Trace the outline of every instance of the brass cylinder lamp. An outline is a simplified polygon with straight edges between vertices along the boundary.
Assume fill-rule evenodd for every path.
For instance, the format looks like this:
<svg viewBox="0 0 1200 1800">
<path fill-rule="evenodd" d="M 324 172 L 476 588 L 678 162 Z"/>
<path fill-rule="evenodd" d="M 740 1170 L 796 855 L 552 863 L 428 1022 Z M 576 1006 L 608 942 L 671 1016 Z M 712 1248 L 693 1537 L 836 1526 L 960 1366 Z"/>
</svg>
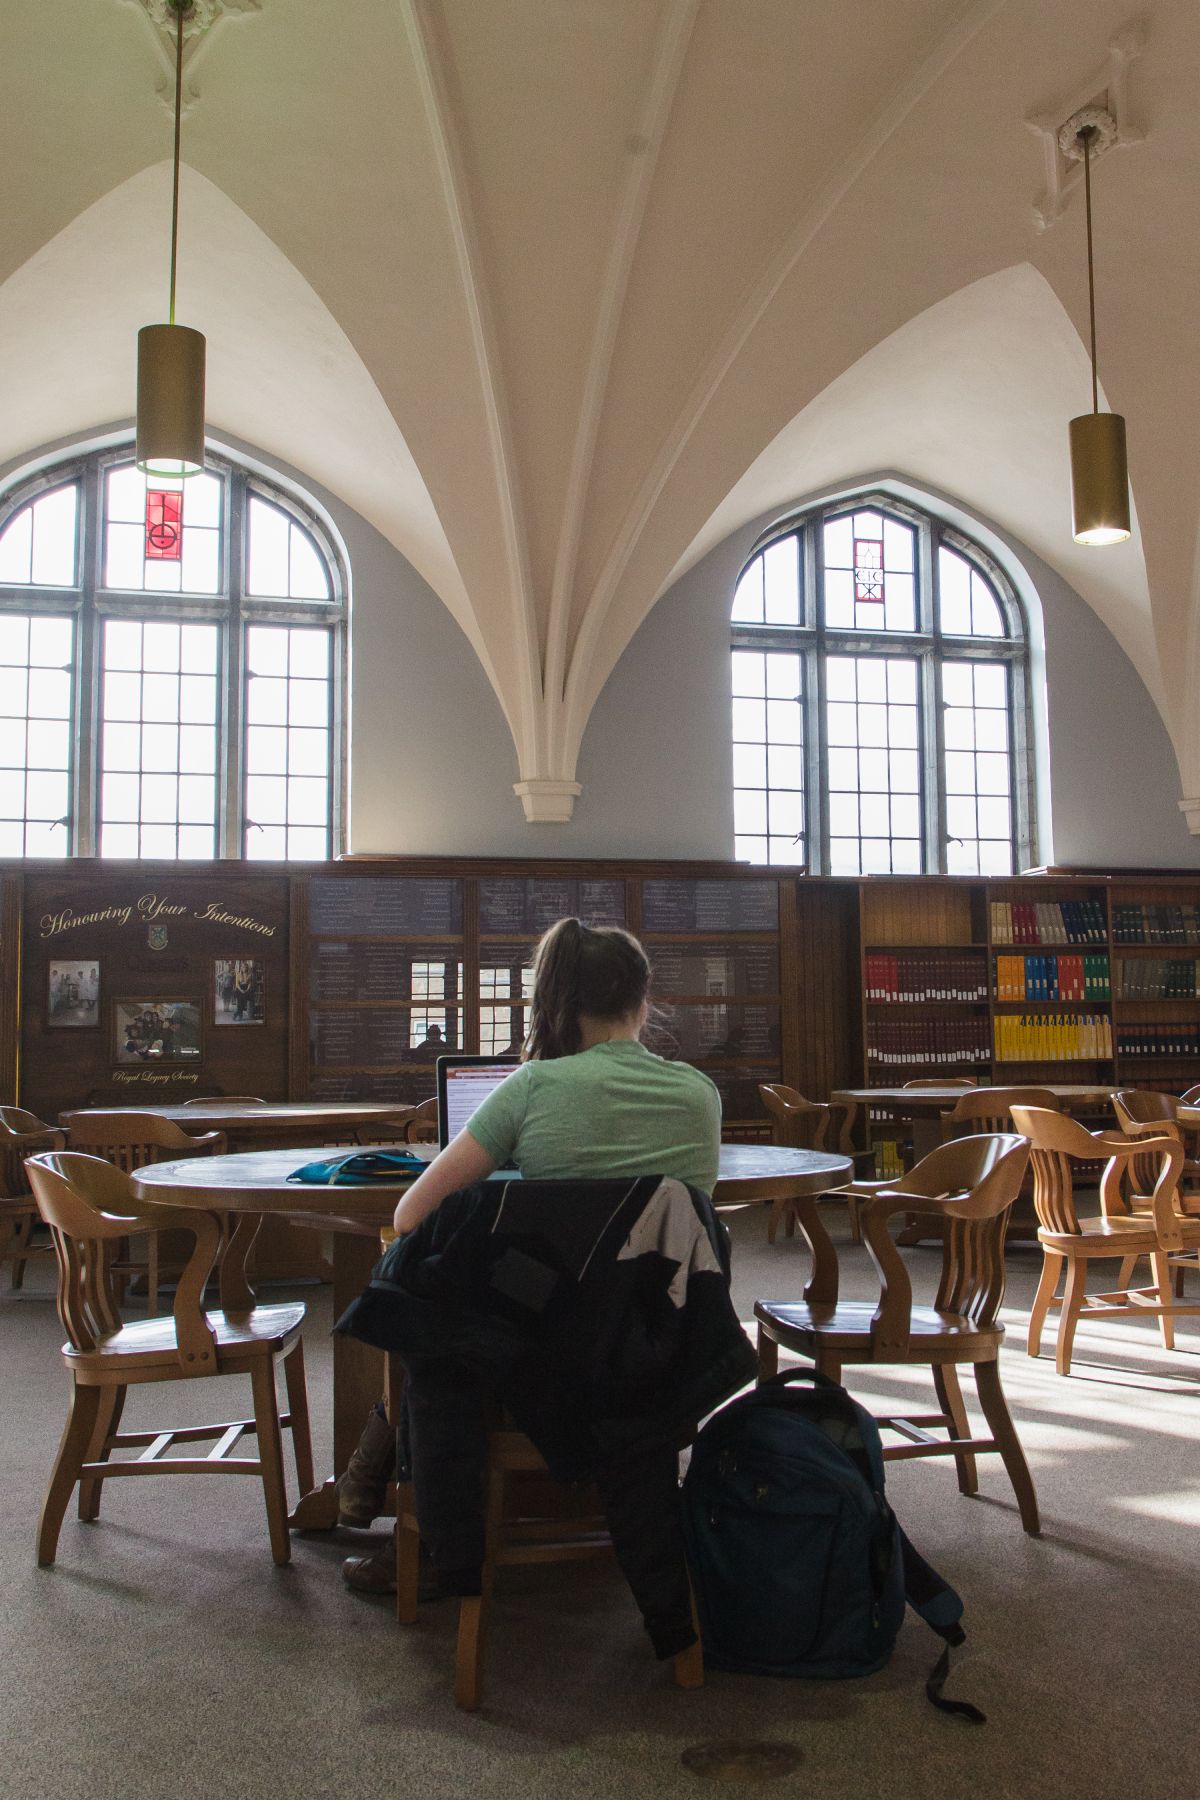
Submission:
<svg viewBox="0 0 1200 1800">
<path fill-rule="evenodd" d="M 138 337 L 136 464 L 140 470 L 153 477 L 181 478 L 199 472 L 204 466 L 206 340 L 198 330 L 175 323 L 180 171 L 180 148 L 184 21 L 193 8 L 193 0 L 169 0 L 176 13 L 176 68 L 173 185 L 168 323 L 142 327 Z"/>
<path fill-rule="evenodd" d="M 1084 164 L 1092 397 L 1092 411 L 1069 421 L 1074 541 L 1082 545 L 1101 546 L 1127 541 L 1131 534 L 1125 419 L 1120 414 L 1099 412 L 1090 158 L 1105 125 L 1113 125 L 1110 116 L 1088 110 L 1067 126 L 1060 141 L 1066 146 L 1067 131 L 1073 127 L 1074 155 L 1081 155 Z"/>
</svg>

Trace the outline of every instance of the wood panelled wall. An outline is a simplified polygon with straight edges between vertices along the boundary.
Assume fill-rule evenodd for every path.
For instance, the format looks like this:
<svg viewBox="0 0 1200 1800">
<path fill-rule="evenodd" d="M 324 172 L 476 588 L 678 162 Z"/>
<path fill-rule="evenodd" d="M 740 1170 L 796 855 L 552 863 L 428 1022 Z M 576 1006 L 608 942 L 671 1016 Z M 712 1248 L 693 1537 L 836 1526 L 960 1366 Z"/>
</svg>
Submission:
<svg viewBox="0 0 1200 1800">
<path fill-rule="evenodd" d="M 175 1100 L 195 1094 L 411 1098 L 433 1086 L 427 1014 L 445 1017 L 448 1040 L 467 1050 L 494 1046 L 521 1023 L 521 966 L 542 927 L 562 911 L 626 926 L 643 937 L 658 972 L 659 1035 L 653 1046 L 694 1059 L 719 1082 L 729 1119 L 757 1120 L 757 1082 L 780 1079 L 819 1100 L 833 1089 L 886 1078 L 867 1060 L 867 1037 L 889 1010 L 864 998 L 864 960 L 881 949 L 968 948 L 995 977 L 995 903 L 1087 897 L 1104 921 L 1104 947 L 1117 959 L 1120 906 L 1145 902 L 1149 935 L 1125 953 L 1131 968 L 1166 944 L 1200 942 L 1172 922 L 1181 907 L 1200 935 L 1200 882 L 1185 876 L 1061 872 L 997 881 L 931 877 L 840 879 L 714 863 L 397 858 L 356 858 L 329 865 L 141 864 L 94 861 L 13 864 L 0 877 L 0 1096 L 49 1117 L 74 1104 Z M 117 1023 L 156 1002 L 193 1008 L 196 1047 L 171 1041 L 172 1057 L 117 1038 Z M 1200 1023 L 1200 994 L 1165 1006 L 1113 999 L 1113 1024 L 1133 1034 L 1163 1011 Z M 259 999 L 238 1024 L 218 988 L 217 965 L 253 964 Z M 71 965 L 70 1022 L 51 1016 L 51 965 Z M 1174 1081 L 1176 1068 L 1128 1063 L 1120 1074 Z M 989 1025 L 1002 1000 L 968 1003 Z"/>
</svg>

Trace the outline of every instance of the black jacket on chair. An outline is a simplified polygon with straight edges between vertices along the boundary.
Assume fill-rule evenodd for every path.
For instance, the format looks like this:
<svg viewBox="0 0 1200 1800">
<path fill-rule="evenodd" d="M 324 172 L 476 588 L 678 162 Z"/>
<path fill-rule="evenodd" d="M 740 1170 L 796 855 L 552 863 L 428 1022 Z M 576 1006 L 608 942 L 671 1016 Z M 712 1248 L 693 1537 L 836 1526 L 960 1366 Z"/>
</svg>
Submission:
<svg viewBox="0 0 1200 1800">
<path fill-rule="evenodd" d="M 616 1550 L 660 1655 L 672 1654 L 692 1637 L 678 1515 L 674 1451 L 692 1437 L 701 1419 L 756 1374 L 756 1358 L 731 1306 L 727 1235 L 706 1196 L 670 1178 L 648 1176 L 627 1181 L 487 1181 L 449 1196 L 419 1227 L 389 1248 L 364 1293 L 334 1328 L 399 1356 L 412 1371 L 434 1362 L 465 1368 L 506 1407 L 560 1481 L 599 1481 Z M 438 1495 L 436 1472 L 413 1469 L 419 1495 Z"/>
</svg>

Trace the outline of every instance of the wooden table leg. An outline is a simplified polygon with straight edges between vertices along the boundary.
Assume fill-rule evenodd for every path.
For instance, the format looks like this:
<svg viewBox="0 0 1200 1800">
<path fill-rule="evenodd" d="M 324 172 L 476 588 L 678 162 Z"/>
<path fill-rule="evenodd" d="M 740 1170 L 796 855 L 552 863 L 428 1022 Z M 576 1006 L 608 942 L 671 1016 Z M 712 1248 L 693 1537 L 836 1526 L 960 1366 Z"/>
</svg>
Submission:
<svg viewBox="0 0 1200 1800">
<path fill-rule="evenodd" d="M 293 1529 L 331 1530 L 337 1523 L 336 1480 L 349 1462 L 371 1409 L 385 1390 L 385 1360 L 382 1352 L 356 1340 L 337 1335 L 333 1346 L 334 1474 L 299 1502 L 289 1521 Z M 364 1289 L 379 1255 L 379 1236 L 337 1232 L 333 1239 L 333 1308 L 335 1320 Z"/>
</svg>

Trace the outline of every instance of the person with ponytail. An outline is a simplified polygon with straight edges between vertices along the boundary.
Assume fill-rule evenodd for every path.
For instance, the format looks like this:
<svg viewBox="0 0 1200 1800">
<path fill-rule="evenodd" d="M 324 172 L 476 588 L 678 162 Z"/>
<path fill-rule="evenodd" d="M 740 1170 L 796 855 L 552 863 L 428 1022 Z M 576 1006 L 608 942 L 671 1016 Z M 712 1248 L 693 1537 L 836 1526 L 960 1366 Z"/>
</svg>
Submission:
<svg viewBox="0 0 1200 1800">
<path fill-rule="evenodd" d="M 486 1178 L 496 1167 L 515 1167 L 532 1179 L 584 1179 L 663 1174 L 711 1193 L 718 1171 L 722 1103 L 714 1084 L 695 1067 L 656 1056 L 639 1041 L 647 1019 L 650 966 L 641 944 L 622 929 L 584 927 L 577 918 L 564 918 L 546 931 L 535 951 L 530 1023 L 521 1066 L 478 1108 L 462 1131 L 407 1191 L 395 1210 L 395 1230 L 407 1233 L 435 1210 L 447 1194 Z"/>
<path fill-rule="evenodd" d="M 562 1180 L 665 1175 L 711 1193 L 718 1175 L 722 1101 L 712 1081 L 689 1064 L 664 1060 L 639 1042 L 648 1012 L 650 965 L 641 944 L 622 929 L 584 927 L 577 918 L 564 918 L 545 932 L 534 954 L 530 1022 L 520 1065 L 480 1106 L 463 1129 L 408 1189 L 395 1210 L 395 1230 L 407 1234 L 437 1209 L 447 1195 L 485 1179 L 494 1169 L 515 1167 L 531 1179 Z M 381 1513 L 394 1455 L 394 1435 L 379 1404 L 339 1485 L 340 1523 L 365 1526 Z M 376 1594 L 394 1591 L 394 1556 L 390 1545 L 376 1555 L 351 1557 L 343 1565 L 344 1578 L 355 1591 Z"/>
</svg>

